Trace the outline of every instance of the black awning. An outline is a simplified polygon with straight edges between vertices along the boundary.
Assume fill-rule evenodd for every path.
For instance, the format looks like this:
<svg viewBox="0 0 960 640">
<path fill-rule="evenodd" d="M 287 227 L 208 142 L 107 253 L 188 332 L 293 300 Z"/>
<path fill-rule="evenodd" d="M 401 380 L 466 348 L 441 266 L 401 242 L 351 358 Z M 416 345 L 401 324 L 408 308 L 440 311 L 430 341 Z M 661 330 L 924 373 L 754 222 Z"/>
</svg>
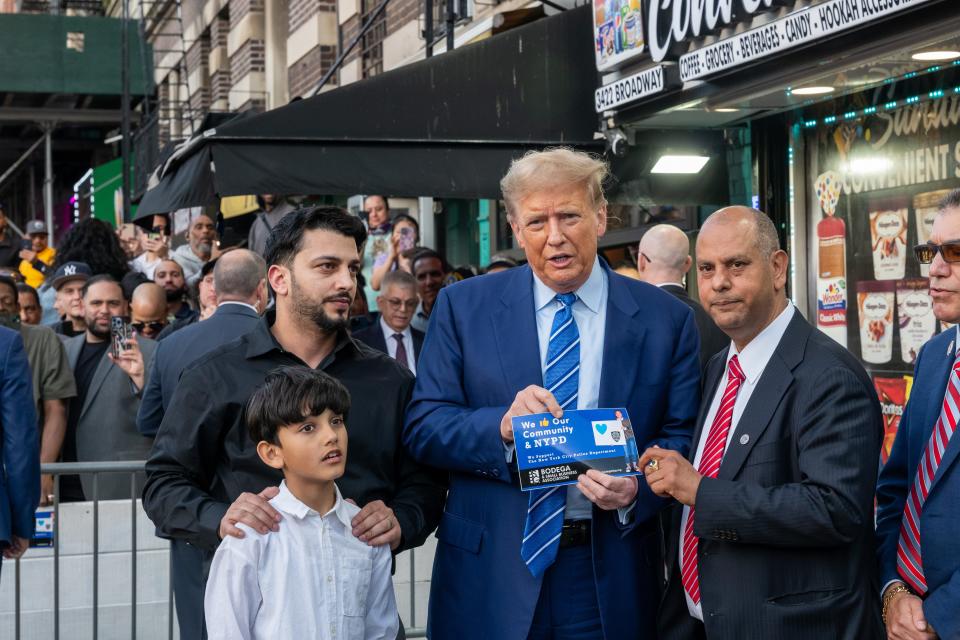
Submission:
<svg viewBox="0 0 960 640">
<path fill-rule="evenodd" d="M 592 98 L 597 82 L 591 45 L 591 15 L 586 5 L 426 60 L 249 118 L 239 119 L 207 132 L 165 166 L 158 186 L 145 194 L 139 210 L 142 214 L 170 211 L 181 207 L 212 204 L 216 197 L 256 193 L 345 195 L 378 192 L 394 195 L 475 198 L 500 196 L 499 181 L 512 159 L 531 149 L 561 144 L 601 152 L 604 144 L 593 139 L 597 121 Z M 212 179 L 208 164 L 191 160 L 206 150 L 213 162 L 212 189 L 194 182 Z"/>
</svg>

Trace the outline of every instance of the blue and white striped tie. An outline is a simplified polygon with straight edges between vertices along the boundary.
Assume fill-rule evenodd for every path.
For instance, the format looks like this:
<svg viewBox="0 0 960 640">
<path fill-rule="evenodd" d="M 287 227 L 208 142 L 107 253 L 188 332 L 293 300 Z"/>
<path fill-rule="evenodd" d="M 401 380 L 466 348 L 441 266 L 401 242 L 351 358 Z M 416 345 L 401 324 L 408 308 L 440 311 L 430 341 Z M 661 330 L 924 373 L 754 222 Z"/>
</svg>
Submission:
<svg viewBox="0 0 960 640">
<path fill-rule="evenodd" d="M 562 409 L 575 409 L 577 405 L 580 359 L 580 335 L 571 308 L 577 298 L 573 293 L 557 294 L 556 299 L 560 306 L 555 315 L 548 344 L 547 363 L 544 374 L 544 385 L 554 395 Z M 534 577 L 540 577 L 555 560 L 559 546 L 566 500 L 566 486 L 531 491 L 521 550 L 521 556 Z"/>
</svg>

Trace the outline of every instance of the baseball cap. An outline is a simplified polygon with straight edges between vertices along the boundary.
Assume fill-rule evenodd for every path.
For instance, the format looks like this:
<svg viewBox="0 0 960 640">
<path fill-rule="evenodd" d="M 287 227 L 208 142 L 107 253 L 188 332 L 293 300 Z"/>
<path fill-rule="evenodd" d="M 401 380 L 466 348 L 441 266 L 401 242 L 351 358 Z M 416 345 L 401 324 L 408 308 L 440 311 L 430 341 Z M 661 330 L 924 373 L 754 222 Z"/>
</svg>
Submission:
<svg viewBox="0 0 960 640">
<path fill-rule="evenodd" d="M 27 235 L 38 234 L 47 234 L 48 232 L 45 222 L 41 220 L 32 220 L 27 223 L 25 232 Z"/>
<path fill-rule="evenodd" d="M 488 270 L 494 267 L 503 267 L 512 268 L 518 266 L 518 262 L 506 254 L 495 254 L 490 258 L 490 262 L 486 268 Z"/>
<path fill-rule="evenodd" d="M 63 264 L 55 271 L 52 282 L 54 289 L 58 290 L 65 283 L 72 280 L 81 280 L 85 281 L 92 277 L 92 272 L 90 267 L 85 263 L 77 261 L 72 261 Z"/>
</svg>

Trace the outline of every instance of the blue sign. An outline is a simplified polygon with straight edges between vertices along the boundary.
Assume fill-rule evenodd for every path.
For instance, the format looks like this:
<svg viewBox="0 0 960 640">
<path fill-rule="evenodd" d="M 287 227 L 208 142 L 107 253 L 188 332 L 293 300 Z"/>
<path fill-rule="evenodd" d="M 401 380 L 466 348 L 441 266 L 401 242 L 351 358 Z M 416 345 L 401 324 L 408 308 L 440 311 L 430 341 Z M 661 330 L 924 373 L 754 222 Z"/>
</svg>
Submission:
<svg viewBox="0 0 960 640">
<path fill-rule="evenodd" d="M 632 426 L 626 408 L 606 409 L 575 410 L 565 411 L 559 419 L 549 413 L 537 414 L 512 418 L 521 489 L 525 490 L 576 483 L 579 475 L 592 468 L 615 477 L 639 474 L 639 454 Z"/>
</svg>

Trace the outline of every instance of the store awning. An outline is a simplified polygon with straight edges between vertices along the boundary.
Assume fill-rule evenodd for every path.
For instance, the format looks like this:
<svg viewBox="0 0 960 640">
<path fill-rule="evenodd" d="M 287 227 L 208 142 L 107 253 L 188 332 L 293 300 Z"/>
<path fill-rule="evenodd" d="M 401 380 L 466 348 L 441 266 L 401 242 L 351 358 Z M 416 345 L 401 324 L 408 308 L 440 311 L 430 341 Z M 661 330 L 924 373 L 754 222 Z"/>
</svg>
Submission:
<svg viewBox="0 0 960 640">
<path fill-rule="evenodd" d="M 203 133 L 174 155 L 161 170 L 159 184 L 145 194 L 139 209 L 140 215 L 214 203 L 218 197 L 253 193 L 345 195 L 376 192 L 397 195 L 461 198 L 499 198 L 499 182 L 511 160 L 529 150 L 560 144 L 602 152 L 603 143 L 593 139 L 597 120 L 592 106 L 597 79 L 591 47 L 591 15 L 586 5 L 455 50 L 252 117 L 242 118 Z"/>
</svg>

